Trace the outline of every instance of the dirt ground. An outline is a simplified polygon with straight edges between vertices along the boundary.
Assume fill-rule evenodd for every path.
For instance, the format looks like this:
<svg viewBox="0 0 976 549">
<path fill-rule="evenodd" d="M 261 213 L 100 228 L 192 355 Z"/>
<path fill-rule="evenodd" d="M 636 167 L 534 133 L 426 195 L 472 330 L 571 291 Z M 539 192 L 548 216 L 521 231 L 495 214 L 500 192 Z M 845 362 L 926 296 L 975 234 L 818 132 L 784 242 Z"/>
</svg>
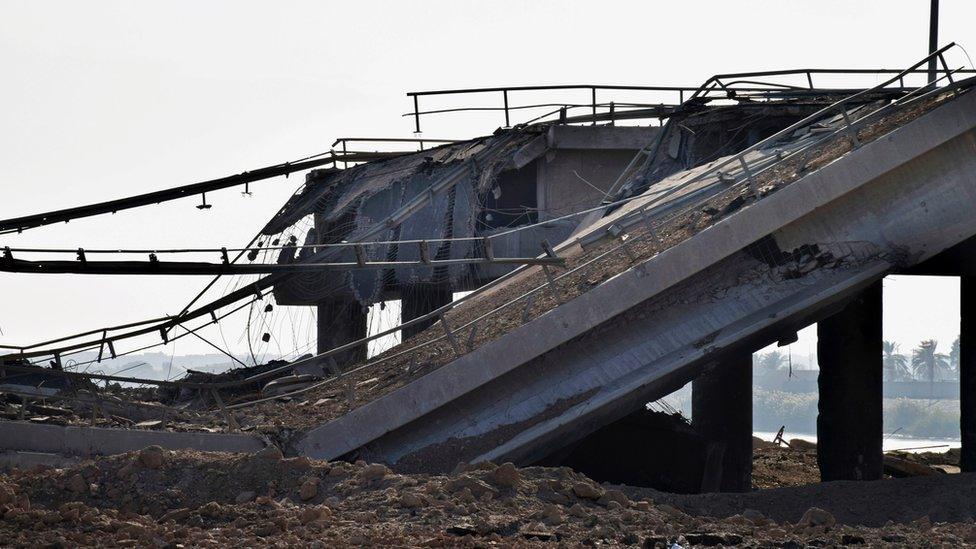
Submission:
<svg viewBox="0 0 976 549">
<path fill-rule="evenodd" d="M 855 545 L 956 546 L 976 542 L 976 528 L 970 515 L 976 507 L 976 475 L 951 475 L 861 483 L 833 483 L 775 489 L 748 494 L 672 495 L 651 490 L 600 485 L 567 468 L 516 468 L 511 465 L 464 467 L 447 476 L 393 474 L 385 466 L 282 458 L 274 446 L 256 454 L 173 452 L 151 447 L 142 451 L 89 461 L 67 469 L 14 470 L 0 477 L 0 545 L 14 547 L 211 547 L 240 546 L 301 547 L 386 546 L 469 547 L 598 546 L 685 547 L 710 546 L 793 547 Z"/>
<path fill-rule="evenodd" d="M 816 448 L 803 447 L 794 449 L 768 444 L 753 448 L 753 469 L 752 480 L 754 489 L 764 489 L 799 486 L 820 482 L 819 469 L 817 463 Z"/>
</svg>

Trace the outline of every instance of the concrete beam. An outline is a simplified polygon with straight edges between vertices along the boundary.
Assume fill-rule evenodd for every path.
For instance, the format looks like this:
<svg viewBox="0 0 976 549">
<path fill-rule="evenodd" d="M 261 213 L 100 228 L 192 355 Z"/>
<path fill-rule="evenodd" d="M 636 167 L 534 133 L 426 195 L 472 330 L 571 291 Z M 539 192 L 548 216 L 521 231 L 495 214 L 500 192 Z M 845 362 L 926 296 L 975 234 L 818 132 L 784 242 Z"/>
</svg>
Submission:
<svg viewBox="0 0 976 549">
<path fill-rule="evenodd" d="M 620 150 L 638 150 L 650 144 L 660 131 L 661 127 L 615 126 L 584 126 L 554 125 L 549 128 L 548 139 L 550 149 Z"/>
<path fill-rule="evenodd" d="M 85 457 L 101 455 L 112 455 L 141 449 L 155 444 L 165 449 L 192 449 L 202 451 L 241 452 L 255 452 L 266 446 L 261 439 L 249 435 L 237 434 L 157 431 L 142 430 L 34 424 L 20 421 L 1 421 L 0 426 L 0 450 L 47 453 Z"/>
<path fill-rule="evenodd" d="M 818 323 L 819 398 L 817 423 L 818 449 L 817 457 L 822 481 L 847 480 L 879 480 L 883 471 L 882 438 L 883 434 L 882 395 L 883 366 L 882 353 L 882 282 L 877 281 L 839 312 Z"/>
<path fill-rule="evenodd" d="M 934 276 L 976 276 L 976 238 L 969 238 L 921 263 L 915 265 L 904 271 L 904 274 Z"/>
<path fill-rule="evenodd" d="M 752 352 L 740 352 L 712 370 L 702 374 L 692 383 L 692 425 L 696 432 L 712 443 L 720 444 L 723 448 L 719 480 L 716 484 L 719 492 L 751 492 L 752 451 Z"/>
</svg>

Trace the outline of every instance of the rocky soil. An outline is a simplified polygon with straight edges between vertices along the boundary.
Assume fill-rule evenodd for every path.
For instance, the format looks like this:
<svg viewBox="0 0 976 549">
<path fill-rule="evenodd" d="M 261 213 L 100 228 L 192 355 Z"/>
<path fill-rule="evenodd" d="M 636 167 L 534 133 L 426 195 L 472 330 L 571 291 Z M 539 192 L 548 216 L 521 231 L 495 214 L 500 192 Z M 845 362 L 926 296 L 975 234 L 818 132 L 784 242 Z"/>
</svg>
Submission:
<svg viewBox="0 0 976 549">
<path fill-rule="evenodd" d="M 566 468 L 516 468 L 509 464 L 462 467 L 447 476 L 399 475 L 379 464 L 329 462 L 283 457 L 274 446 L 253 455 L 166 451 L 153 446 L 139 452 L 88 461 L 67 469 L 15 470 L 0 476 L 0 544 L 13 547 L 181 547 L 269 546 L 280 547 L 411 546 L 471 547 L 594 546 L 690 547 L 705 546 L 790 547 L 853 545 L 952 546 L 976 542 L 976 528 L 969 513 L 976 508 L 976 475 L 954 475 L 863 483 L 837 483 L 735 495 L 674 496 L 650 490 L 600 485 Z M 940 511 L 910 504 L 916 495 L 952 495 Z M 890 500 L 869 499 L 881 493 L 904 502 L 891 516 L 901 519 L 901 524 L 886 523 Z M 870 521 L 851 520 L 851 509 L 860 510 Z M 905 509 L 916 508 L 915 517 Z"/>
</svg>

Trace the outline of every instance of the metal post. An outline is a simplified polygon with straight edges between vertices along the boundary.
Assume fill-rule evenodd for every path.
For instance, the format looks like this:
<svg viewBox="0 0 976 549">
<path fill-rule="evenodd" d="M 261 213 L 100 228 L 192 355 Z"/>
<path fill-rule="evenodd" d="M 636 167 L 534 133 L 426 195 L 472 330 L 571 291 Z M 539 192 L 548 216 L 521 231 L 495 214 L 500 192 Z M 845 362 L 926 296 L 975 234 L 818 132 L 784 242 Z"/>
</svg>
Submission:
<svg viewBox="0 0 976 549">
<path fill-rule="evenodd" d="M 597 106 L 596 105 L 596 89 L 594 86 L 591 90 L 591 100 L 593 120 L 591 125 L 596 125 Z"/>
<path fill-rule="evenodd" d="M 852 127 L 851 122 L 845 104 L 842 103 L 840 106 L 843 118 L 845 123 L 845 127 L 848 134 L 852 141 L 853 148 L 859 148 L 860 144 L 859 140 L 857 136 L 857 131 Z"/>
<path fill-rule="evenodd" d="M 413 95 L 414 105 L 415 129 L 415 133 L 421 133 L 419 108 L 418 95 Z"/>
<path fill-rule="evenodd" d="M 458 343 L 448 323 L 443 315 L 439 315 L 439 321 L 445 333 L 445 336 L 452 348 L 456 356 L 458 357 L 462 356 L 462 352 Z"/>
<path fill-rule="evenodd" d="M 806 75 L 808 82 L 808 84 L 810 89 L 814 89 L 814 87 L 812 79 L 812 75 L 810 71 L 806 71 Z"/>
<path fill-rule="evenodd" d="M 505 126 L 506 128 L 510 127 L 509 111 L 508 96 L 507 90 L 503 90 L 504 113 L 505 117 Z"/>
<path fill-rule="evenodd" d="M 756 181 L 743 156 L 739 155 L 738 159 L 742 169 L 747 178 L 750 188 L 754 196 L 759 197 L 759 192 L 758 185 Z"/>
<path fill-rule="evenodd" d="M 467 347 L 469 352 L 473 350 L 474 348 L 477 331 L 477 323 L 473 321 L 469 334 L 467 342 Z"/>
<path fill-rule="evenodd" d="M 938 26 L 939 0 L 931 0 L 930 7 L 929 45 L 928 53 L 931 54 L 938 50 Z M 937 75 L 936 59 L 933 56 L 928 63 L 928 81 L 930 84 L 936 81 Z"/>
<path fill-rule="evenodd" d="M 955 82 L 953 78 L 952 74 L 944 58 L 943 53 L 939 53 L 938 58 L 941 64 L 947 78 L 950 84 Z"/>
<path fill-rule="evenodd" d="M 528 296 L 525 303 L 522 315 L 522 324 L 527 323 L 529 320 L 532 305 L 533 305 L 536 295 L 537 294 L 533 293 Z"/>
</svg>

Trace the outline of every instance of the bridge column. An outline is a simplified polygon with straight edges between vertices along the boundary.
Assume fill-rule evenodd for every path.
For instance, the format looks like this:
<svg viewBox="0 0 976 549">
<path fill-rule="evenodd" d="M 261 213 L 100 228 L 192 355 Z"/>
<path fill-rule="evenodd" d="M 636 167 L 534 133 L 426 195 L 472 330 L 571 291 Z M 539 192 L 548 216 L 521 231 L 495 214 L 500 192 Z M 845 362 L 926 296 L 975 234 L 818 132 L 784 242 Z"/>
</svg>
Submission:
<svg viewBox="0 0 976 549">
<path fill-rule="evenodd" d="M 431 312 L 453 300 L 453 294 L 449 286 L 441 284 L 407 284 L 401 292 L 401 322 L 406 322 Z M 430 326 L 436 321 L 430 320 L 402 330 L 402 337 L 404 341 Z"/>
<path fill-rule="evenodd" d="M 361 304 L 355 301 L 343 300 L 329 300 L 318 304 L 317 339 L 317 345 L 318 353 L 364 338 L 367 334 L 367 324 L 366 313 Z M 334 356 L 336 362 L 341 369 L 366 359 L 367 345 L 362 345 L 355 348 L 345 351 Z"/>
<path fill-rule="evenodd" d="M 838 313 L 818 323 L 819 399 L 817 424 L 818 446 L 817 458 L 822 481 L 845 480 L 873 480 L 882 478 L 882 387 L 883 373 L 882 350 L 882 281 L 877 281 Z"/>
<path fill-rule="evenodd" d="M 742 352 L 723 364 L 697 378 L 692 385 L 692 425 L 695 431 L 711 443 L 724 447 L 721 462 L 720 480 L 706 472 L 706 476 L 712 477 L 711 482 L 703 483 L 703 491 L 716 488 L 723 492 L 751 492 L 752 450 L 752 353 Z"/>
<path fill-rule="evenodd" d="M 960 405 L 961 459 L 960 467 L 963 472 L 976 472 L 976 275 L 971 274 L 960 276 L 960 295 L 961 305 L 959 375 Z"/>
</svg>

